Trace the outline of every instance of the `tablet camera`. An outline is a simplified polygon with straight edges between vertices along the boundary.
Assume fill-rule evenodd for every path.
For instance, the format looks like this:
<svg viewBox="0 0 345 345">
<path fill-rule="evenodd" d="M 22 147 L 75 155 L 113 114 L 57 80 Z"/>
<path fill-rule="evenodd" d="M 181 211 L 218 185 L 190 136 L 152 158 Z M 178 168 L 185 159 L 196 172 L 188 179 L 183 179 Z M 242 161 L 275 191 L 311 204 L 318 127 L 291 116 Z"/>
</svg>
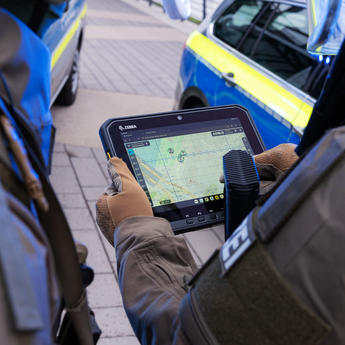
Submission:
<svg viewBox="0 0 345 345">
<path fill-rule="evenodd" d="M 182 120 L 184 118 L 180 115 L 178 115 L 177 118 L 178 120 Z"/>
</svg>

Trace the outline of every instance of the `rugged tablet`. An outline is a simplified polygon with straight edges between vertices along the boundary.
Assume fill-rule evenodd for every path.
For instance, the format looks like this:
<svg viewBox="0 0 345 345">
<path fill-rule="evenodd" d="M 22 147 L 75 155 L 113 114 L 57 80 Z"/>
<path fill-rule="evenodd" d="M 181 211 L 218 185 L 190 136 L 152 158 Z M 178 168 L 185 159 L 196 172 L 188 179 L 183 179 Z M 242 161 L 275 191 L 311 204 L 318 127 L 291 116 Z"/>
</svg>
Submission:
<svg viewBox="0 0 345 345">
<path fill-rule="evenodd" d="M 100 135 L 107 157 L 117 156 L 123 158 L 150 200 L 155 215 L 169 220 L 175 233 L 184 232 L 224 221 L 224 204 L 223 185 L 219 183 L 219 178 L 222 173 L 222 156 L 232 149 L 246 150 L 249 154 L 258 154 L 264 150 L 264 144 L 248 111 L 242 107 L 233 105 L 228 106 L 194 109 L 154 114 L 110 119 L 104 123 L 100 129 Z"/>
</svg>

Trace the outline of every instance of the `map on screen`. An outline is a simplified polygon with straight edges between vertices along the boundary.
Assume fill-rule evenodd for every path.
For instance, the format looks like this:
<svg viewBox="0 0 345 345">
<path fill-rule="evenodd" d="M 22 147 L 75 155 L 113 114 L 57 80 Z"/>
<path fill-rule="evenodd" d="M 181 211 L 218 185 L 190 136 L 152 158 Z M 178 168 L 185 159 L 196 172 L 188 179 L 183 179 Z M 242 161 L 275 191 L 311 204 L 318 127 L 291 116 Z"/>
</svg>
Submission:
<svg viewBox="0 0 345 345">
<path fill-rule="evenodd" d="M 241 128 L 231 132 L 220 130 L 153 139 L 148 140 L 147 146 L 137 147 L 130 150 L 129 154 L 135 155 L 142 174 L 145 180 L 151 199 L 153 206 L 159 206 L 186 200 L 200 198 L 209 195 L 218 194 L 223 192 L 223 187 L 219 182 L 219 178 L 222 173 L 222 156 L 230 150 L 235 149 L 248 150 L 246 143 L 247 138 Z"/>
</svg>

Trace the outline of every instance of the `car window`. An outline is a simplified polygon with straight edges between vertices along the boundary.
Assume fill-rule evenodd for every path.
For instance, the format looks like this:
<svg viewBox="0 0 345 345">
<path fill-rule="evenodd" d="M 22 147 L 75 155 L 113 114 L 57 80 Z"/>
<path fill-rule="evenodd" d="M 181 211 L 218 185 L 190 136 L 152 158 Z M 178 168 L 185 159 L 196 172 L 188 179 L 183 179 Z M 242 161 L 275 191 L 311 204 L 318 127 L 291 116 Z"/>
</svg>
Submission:
<svg viewBox="0 0 345 345">
<path fill-rule="evenodd" d="M 306 47 L 308 37 L 307 16 L 306 9 L 302 7 L 268 1 L 243 0 L 233 2 L 223 14 L 216 21 L 214 27 L 214 35 L 286 81 L 298 88 L 317 98 L 321 89 L 318 85 L 322 85 L 326 74 L 320 79 L 317 71 L 320 70 L 318 59 L 307 52 Z M 318 87 L 315 87 L 314 78 L 318 79 L 317 83 Z"/>
<path fill-rule="evenodd" d="M 231 46 L 236 47 L 242 37 L 249 27 L 252 21 L 259 12 L 263 5 L 263 1 L 249 0 L 242 1 L 236 1 L 231 4 L 227 9 L 216 21 L 214 27 L 214 35 Z"/>
<path fill-rule="evenodd" d="M 318 61 L 307 52 L 306 47 L 308 37 L 307 18 L 306 9 L 301 7 L 283 4 L 269 9 L 264 21 L 258 21 L 248 37 L 252 45 L 249 57 L 282 78 L 300 89 L 304 89 L 305 85 L 313 70 L 318 65 Z M 241 47 L 243 51 L 247 50 L 248 55 L 248 42 Z"/>
</svg>

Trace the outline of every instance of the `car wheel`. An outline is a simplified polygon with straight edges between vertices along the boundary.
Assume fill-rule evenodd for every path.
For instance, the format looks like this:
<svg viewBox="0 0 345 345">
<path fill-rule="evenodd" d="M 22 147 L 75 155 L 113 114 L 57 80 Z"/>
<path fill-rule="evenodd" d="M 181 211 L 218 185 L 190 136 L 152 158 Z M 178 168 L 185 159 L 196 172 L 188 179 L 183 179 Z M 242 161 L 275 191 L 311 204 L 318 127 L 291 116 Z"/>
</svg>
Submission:
<svg viewBox="0 0 345 345">
<path fill-rule="evenodd" d="M 69 76 L 57 99 L 57 103 L 61 105 L 67 105 L 65 106 L 71 105 L 73 104 L 76 98 L 78 90 L 79 82 L 79 75 L 80 61 L 79 56 L 80 58 L 80 53 L 78 49 L 76 49 L 73 58 L 72 67 Z"/>
<path fill-rule="evenodd" d="M 179 104 L 180 109 L 187 109 L 200 108 L 209 106 L 209 103 L 207 99 L 199 88 L 192 86 L 190 87 L 184 91 L 180 99 Z"/>
<path fill-rule="evenodd" d="M 205 104 L 199 99 L 195 97 L 190 97 L 192 98 L 187 99 L 184 103 L 182 107 L 182 109 L 189 109 L 200 108 L 205 107 Z"/>
</svg>

